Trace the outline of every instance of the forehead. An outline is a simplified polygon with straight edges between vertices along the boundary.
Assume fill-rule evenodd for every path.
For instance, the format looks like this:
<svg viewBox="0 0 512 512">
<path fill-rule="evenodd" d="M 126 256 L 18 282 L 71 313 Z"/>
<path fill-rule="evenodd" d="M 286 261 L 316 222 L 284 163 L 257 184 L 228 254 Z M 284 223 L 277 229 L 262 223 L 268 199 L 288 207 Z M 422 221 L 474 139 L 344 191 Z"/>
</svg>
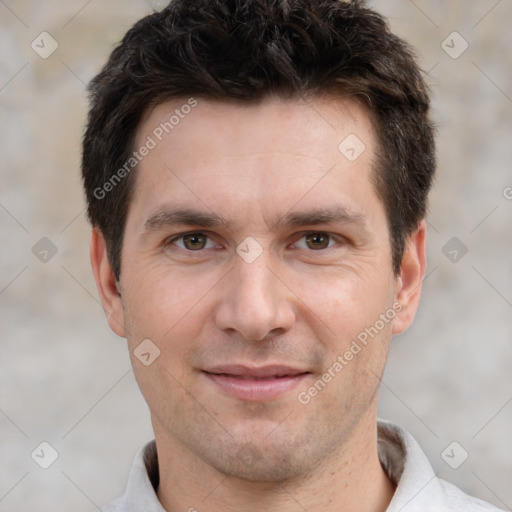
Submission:
<svg viewBox="0 0 512 512">
<path fill-rule="evenodd" d="M 313 150 L 312 156 L 326 149 L 339 150 L 340 139 L 352 133 L 364 140 L 365 145 L 373 145 L 374 139 L 371 115 L 366 106 L 352 98 L 338 98 L 330 96 L 322 96 L 308 99 L 294 98 L 267 97 L 261 101 L 248 103 L 220 101 L 198 98 L 182 98 L 159 104 L 144 114 L 137 131 L 137 145 L 143 144 L 146 137 L 151 136 L 159 146 L 174 141 L 176 145 L 184 141 L 190 143 L 200 143 L 205 146 L 212 145 L 225 152 L 227 148 L 233 154 L 260 149 L 267 152 L 278 147 L 284 150 L 289 147 L 296 151 L 298 142 L 306 150 Z M 267 145 L 271 135 L 277 135 L 272 146 Z M 284 130 L 293 126 L 293 131 Z M 223 142 L 227 143 L 229 148 L 223 146 Z M 236 139 L 237 145 L 232 144 Z"/>
<path fill-rule="evenodd" d="M 365 107 L 354 101 L 346 99 L 318 98 L 311 100 L 268 98 L 256 104 L 225 103 L 201 99 L 186 98 L 161 104 L 146 114 L 137 131 L 135 150 L 150 147 L 138 165 L 133 206 L 137 210 L 153 209 L 159 203 L 171 202 L 197 203 L 210 210 L 219 211 L 229 207 L 242 209 L 249 218 L 259 205 L 262 215 L 277 216 L 293 208 L 295 202 L 305 207 L 316 207 L 320 204 L 342 200 L 346 208 L 354 210 L 358 199 L 378 199 L 373 192 L 371 176 L 376 141 L 370 117 Z"/>
</svg>

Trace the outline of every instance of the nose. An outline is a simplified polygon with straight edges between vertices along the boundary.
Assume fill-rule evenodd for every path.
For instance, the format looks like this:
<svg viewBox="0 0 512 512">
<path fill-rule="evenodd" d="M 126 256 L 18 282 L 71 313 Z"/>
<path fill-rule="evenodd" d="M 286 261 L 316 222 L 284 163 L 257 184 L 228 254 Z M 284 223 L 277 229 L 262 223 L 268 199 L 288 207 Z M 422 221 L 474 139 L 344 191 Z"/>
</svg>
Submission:
<svg viewBox="0 0 512 512">
<path fill-rule="evenodd" d="M 234 267 L 224 283 L 224 289 L 215 311 L 215 321 L 218 328 L 231 334 L 236 332 L 248 341 L 258 341 L 284 334 L 291 329 L 294 324 L 296 316 L 292 292 L 286 285 L 276 269 L 271 268 L 269 259 L 264 253 L 255 261 L 248 263 L 236 255 Z"/>
</svg>

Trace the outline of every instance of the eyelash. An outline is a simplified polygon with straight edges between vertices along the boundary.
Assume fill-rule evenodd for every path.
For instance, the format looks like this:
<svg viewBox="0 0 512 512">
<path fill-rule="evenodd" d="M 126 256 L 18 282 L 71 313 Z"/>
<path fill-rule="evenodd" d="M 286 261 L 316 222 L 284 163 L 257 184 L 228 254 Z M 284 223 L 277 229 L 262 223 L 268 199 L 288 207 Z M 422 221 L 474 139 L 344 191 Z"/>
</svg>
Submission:
<svg viewBox="0 0 512 512">
<path fill-rule="evenodd" d="M 323 252 L 332 247 L 336 244 L 331 244 L 331 242 L 340 243 L 344 243 L 343 237 L 337 236 L 324 231 L 308 231 L 302 233 L 300 237 L 292 244 L 292 249 L 298 249 L 294 246 L 299 241 L 310 235 L 317 234 L 329 236 L 329 244 L 326 248 L 320 249 L 309 249 L 310 252 Z M 201 231 L 190 231 L 192 232 L 187 232 L 176 235 L 164 242 L 164 246 L 173 245 L 171 244 L 178 245 L 174 242 L 185 239 L 184 237 L 193 235 L 204 236 L 210 241 L 212 241 L 212 237 L 206 233 Z M 200 253 L 207 249 L 192 250 L 177 246 L 182 250 L 191 253 L 195 252 Z M 303 248 L 301 250 L 309 250 Z"/>
<path fill-rule="evenodd" d="M 191 236 L 195 235 L 199 236 L 203 236 L 207 237 L 209 241 L 212 241 L 212 239 L 207 233 L 199 231 L 192 231 L 190 232 L 182 233 L 178 235 L 172 237 L 164 242 L 164 245 L 167 246 L 172 244 L 176 245 L 175 242 L 179 240 L 183 240 L 185 236 Z M 180 247 L 182 250 L 193 253 L 194 252 L 199 252 L 197 253 L 204 251 L 204 249 L 199 250 L 195 251 Z"/>
</svg>

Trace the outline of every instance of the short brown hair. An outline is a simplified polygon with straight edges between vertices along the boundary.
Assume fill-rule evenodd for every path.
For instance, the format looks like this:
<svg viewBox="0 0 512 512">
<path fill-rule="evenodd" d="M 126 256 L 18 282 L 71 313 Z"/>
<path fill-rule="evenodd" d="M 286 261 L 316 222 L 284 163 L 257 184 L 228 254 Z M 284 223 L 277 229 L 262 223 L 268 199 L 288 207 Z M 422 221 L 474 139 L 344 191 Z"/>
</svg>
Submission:
<svg viewBox="0 0 512 512">
<path fill-rule="evenodd" d="M 385 207 L 389 226 L 394 272 L 399 272 L 406 239 L 426 214 L 427 197 L 435 171 L 435 148 L 432 124 L 429 119 L 429 99 L 426 86 L 408 45 L 390 31 L 383 17 L 358 0 L 173 0 L 167 7 L 140 20 L 129 30 L 102 70 L 90 83 L 91 103 L 83 146 L 82 171 L 91 223 L 99 228 L 105 237 L 110 263 L 118 280 L 121 272 L 121 252 L 125 222 L 134 184 L 134 172 L 119 180 L 108 193 L 98 193 L 132 156 L 135 135 L 142 116 L 149 108 L 172 99 L 192 97 L 227 101 L 255 102 L 271 94 L 289 98 L 305 98 L 331 93 L 356 98 L 370 110 L 379 141 L 374 178 L 376 190 Z"/>
</svg>

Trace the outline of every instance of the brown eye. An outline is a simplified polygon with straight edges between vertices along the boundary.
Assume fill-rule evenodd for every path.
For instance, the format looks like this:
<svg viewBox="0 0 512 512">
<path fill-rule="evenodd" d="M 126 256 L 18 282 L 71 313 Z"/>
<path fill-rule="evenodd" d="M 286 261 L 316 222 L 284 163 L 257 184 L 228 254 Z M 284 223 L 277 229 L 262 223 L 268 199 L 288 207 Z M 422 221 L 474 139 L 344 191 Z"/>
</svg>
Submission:
<svg viewBox="0 0 512 512">
<path fill-rule="evenodd" d="M 205 248 L 208 240 L 208 236 L 200 233 L 191 233 L 193 234 L 182 235 L 183 245 L 186 249 L 194 251 L 195 250 L 200 250 Z"/>
<path fill-rule="evenodd" d="M 305 235 L 305 240 L 306 244 L 309 249 L 318 250 L 324 249 L 329 247 L 331 241 L 329 235 L 325 233 L 319 232 L 313 232 Z"/>
</svg>

